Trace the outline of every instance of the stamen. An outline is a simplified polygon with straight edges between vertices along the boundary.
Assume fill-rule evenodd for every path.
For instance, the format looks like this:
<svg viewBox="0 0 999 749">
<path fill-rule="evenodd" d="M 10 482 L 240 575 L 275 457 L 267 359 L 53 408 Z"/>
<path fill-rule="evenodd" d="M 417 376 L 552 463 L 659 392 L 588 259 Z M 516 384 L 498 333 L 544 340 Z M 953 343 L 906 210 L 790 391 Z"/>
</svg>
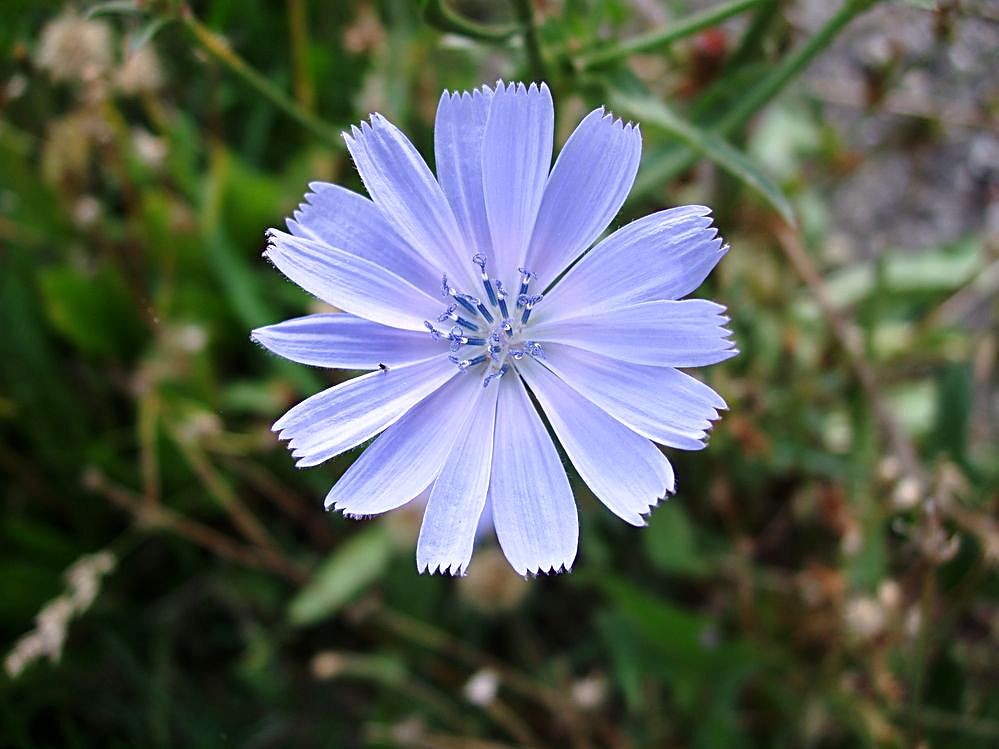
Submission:
<svg viewBox="0 0 999 749">
<path fill-rule="evenodd" d="M 525 324 L 527 321 L 535 305 L 542 300 L 543 296 L 542 294 L 537 294 L 525 299 L 524 306 L 524 310 L 521 319 L 521 324 Z"/>
<path fill-rule="evenodd" d="M 455 354 L 450 354 L 448 358 L 451 362 L 455 364 L 462 373 L 469 368 L 477 364 L 484 362 L 486 358 L 484 354 L 478 355 L 470 359 L 459 359 Z"/>
<path fill-rule="evenodd" d="M 518 308 L 523 307 L 526 302 L 527 297 L 526 294 L 531 280 L 537 277 L 536 274 L 523 267 L 517 269 L 521 273 L 520 286 L 518 293 L 517 306 Z"/>
<path fill-rule="evenodd" d="M 501 315 L 504 318 L 508 318 L 509 314 L 506 302 L 507 293 L 501 281 L 497 279 L 496 281 L 497 297 L 498 297 L 496 303 L 498 304 Z"/>
<path fill-rule="evenodd" d="M 431 336 L 432 340 L 437 341 L 441 341 L 442 335 L 434 326 L 431 322 L 425 320 L 424 323 L 425 326 L 428 330 Z"/>
<path fill-rule="evenodd" d="M 452 316 L 456 316 L 455 313 L 457 306 L 454 304 L 450 304 L 444 312 L 440 314 L 438 318 L 438 322 L 444 322 L 450 319 L 453 319 Z"/>
<path fill-rule="evenodd" d="M 456 326 L 452 328 L 450 335 L 450 339 L 452 342 L 457 341 L 461 345 L 470 345 L 477 346 L 484 345 L 488 342 L 485 338 L 477 337 L 470 337 L 465 335 L 463 330 L 460 327 Z"/>
<path fill-rule="evenodd" d="M 494 321 L 494 317 L 485 305 L 480 302 L 476 299 L 477 305 L 477 310 L 485 319 L 490 324 Z"/>
<path fill-rule="evenodd" d="M 498 361 L 502 352 L 502 344 L 500 336 L 498 332 L 495 331 L 490 334 L 488 341 L 488 349 L 490 357 L 494 361 Z"/>
<path fill-rule="evenodd" d="M 541 344 L 535 341 L 530 340 L 525 342 L 525 349 L 529 355 L 538 360 L 543 360 L 545 357 Z"/>
<path fill-rule="evenodd" d="M 453 304 L 450 304 L 445 311 L 438 318 L 438 322 L 444 322 L 448 320 L 452 321 L 470 330 L 478 332 L 480 328 L 475 324 L 461 317 L 456 314 L 457 305 Z"/>
<path fill-rule="evenodd" d="M 478 300 L 466 294 L 456 292 L 452 289 L 452 295 L 455 300 L 470 313 L 474 316 L 479 312 L 476 306 L 478 304 Z"/>
<path fill-rule="evenodd" d="M 484 378 L 483 383 L 483 388 L 487 387 L 492 381 L 501 379 L 509 370 L 509 364 L 504 363 L 498 371 L 491 373 Z"/>
<path fill-rule="evenodd" d="M 493 288 L 492 284 L 486 271 L 486 256 L 481 253 L 476 253 L 472 258 L 472 262 L 480 268 L 481 274 L 481 279 L 491 305 L 497 305 L 497 300 L 496 293 Z"/>
<path fill-rule="evenodd" d="M 483 373 L 483 388 L 505 376 L 517 362 L 528 356 L 540 360 L 545 357 L 541 343 L 531 340 L 523 341 L 524 327 L 533 309 L 542 298 L 542 294 L 529 294 L 530 283 L 538 276 L 525 268 L 520 268 L 519 287 L 515 302 L 517 315 L 510 317 L 510 292 L 499 279 L 491 279 L 486 271 L 487 259 L 485 254 L 476 252 L 471 261 L 480 269 L 482 283 L 488 298 L 483 300 L 452 287 L 446 274 L 441 275 L 441 295 L 450 298 L 446 308 L 436 319 L 441 323 L 449 321 L 454 324 L 446 334 L 429 321 L 423 323 L 435 341 L 447 340 L 450 351 L 448 358 L 462 372 L 479 364 L 488 363 Z M 463 346 L 470 346 L 476 349 L 461 356 Z"/>
</svg>

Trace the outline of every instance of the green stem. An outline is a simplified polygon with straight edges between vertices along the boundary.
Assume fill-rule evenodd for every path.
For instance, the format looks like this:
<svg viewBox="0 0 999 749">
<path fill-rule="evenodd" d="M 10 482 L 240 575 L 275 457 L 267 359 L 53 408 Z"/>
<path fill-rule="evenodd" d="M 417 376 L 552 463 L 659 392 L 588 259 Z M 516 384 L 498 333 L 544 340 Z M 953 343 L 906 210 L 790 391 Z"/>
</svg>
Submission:
<svg viewBox="0 0 999 749">
<path fill-rule="evenodd" d="M 756 56 L 761 54 L 762 42 L 774 20 L 780 15 L 782 0 L 765 0 L 755 11 L 752 21 L 740 40 L 738 46 L 733 53 L 725 62 L 725 71 L 734 71 L 749 62 Z"/>
<path fill-rule="evenodd" d="M 424 20 L 439 29 L 487 42 L 503 42 L 516 33 L 518 29 L 516 25 L 507 25 L 495 27 L 475 22 L 450 9 L 442 0 L 422 0 L 422 12 Z"/>
<path fill-rule="evenodd" d="M 834 41 L 840 31 L 856 17 L 881 0 L 846 0 L 838 12 L 823 25 L 818 32 L 793 53 L 781 61 L 776 68 L 718 119 L 704 126 L 723 137 L 727 137 L 745 125 L 751 117 L 782 91 L 785 86 L 821 52 Z M 633 198 L 645 193 L 685 172 L 697 161 L 698 155 L 689 148 L 675 147 L 654 157 L 657 162 L 654 166 L 647 166 L 639 175 L 632 194 Z"/>
<path fill-rule="evenodd" d="M 288 0 L 288 16 L 293 69 L 295 98 L 302 108 L 310 113 L 315 110 L 315 90 L 309 68 L 308 61 L 309 39 L 307 11 L 305 0 Z"/>
<path fill-rule="evenodd" d="M 660 47 L 667 46 L 676 41 L 713 26 L 758 4 L 764 0 L 732 0 L 732 1 L 679 20 L 654 31 L 631 38 L 607 49 L 603 49 L 583 57 L 577 63 L 579 70 L 586 70 L 612 62 L 636 53 L 644 52 Z"/>
<path fill-rule="evenodd" d="M 183 23 L 203 49 L 227 68 L 318 138 L 337 148 L 344 147 L 338 129 L 332 127 L 315 115 L 302 108 L 291 98 L 250 65 L 232 49 L 224 39 L 201 23 L 186 6 L 182 10 L 180 17 Z"/>
<path fill-rule="evenodd" d="M 840 9 L 811 37 L 793 54 L 783 59 L 774 71 L 767 76 L 744 97 L 738 100 L 718 123 L 715 129 L 726 135 L 740 128 L 747 123 L 750 118 L 773 98 L 806 67 L 811 63 L 816 56 L 832 43 L 842 29 L 856 17 L 881 0 L 846 0 Z"/>
<path fill-rule="evenodd" d="M 927 728 L 995 739 L 999 738 L 999 721 L 962 714 L 954 714 L 923 705 L 917 707 L 905 706 L 894 708 L 893 712 L 896 719 L 899 723 L 915 723 Z"/>
<path fill-rule="evenodd" d="M 523 34 L 526 47 L 531 75 L 538 81 L 548 81 L 547 70 L 534 17 L 532 0 L 514 0 L 514 9 Z"/>
</svg>

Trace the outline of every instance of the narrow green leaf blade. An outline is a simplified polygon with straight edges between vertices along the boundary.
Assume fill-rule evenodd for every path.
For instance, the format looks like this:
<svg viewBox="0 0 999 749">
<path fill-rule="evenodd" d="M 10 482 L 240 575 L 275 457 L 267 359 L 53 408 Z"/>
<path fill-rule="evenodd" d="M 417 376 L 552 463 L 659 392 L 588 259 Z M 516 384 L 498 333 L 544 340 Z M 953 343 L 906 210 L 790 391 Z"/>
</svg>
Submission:
<svg viewBox="0 0 999 749">
<path fill-rule="evenodd" d="M 295 625 L 306 626 L 331 616 L 382 575 L 391 558 L 392 550 L 392 541 L 384 526 L 378 524 L 358 533 L 340 547 L 319 567 L 314 576 L 291 601 L 289 608 L 289 619 Z"/>
<path fill-rule="evenodd" d="M 760 195 L 791 225 L 795 224 L 792 208 L 780 188 L 746 155 L 717 134 L 688 122 L 675 114 L 663 103 L 651 96 L 631 91 L 627 92 L 611 89 L 608 93 L 609 104 L 615 111 L 636 118 L 642 123 L 658 128 L 676 137 L 687 146 L 711 161 L 741 181 Z"/>
<path fill-rule="evenodd" d="M 137 0 L 108 0 L 96 4 L 87 9 L 84 15 L 84 19 L 90 19 L 100 15 L 123 14 L 136 14 L 143 11 Z"/>
<path fill-rule="evenodd" d="M 129 54 L 133 54 L 143 46 L 152 40 L 157 33 L 173 19 L 163 17 L 158 17 L 152 19 L 143 25 L 139 31 L 130 41 L 128 47 Z"/>
</svg>

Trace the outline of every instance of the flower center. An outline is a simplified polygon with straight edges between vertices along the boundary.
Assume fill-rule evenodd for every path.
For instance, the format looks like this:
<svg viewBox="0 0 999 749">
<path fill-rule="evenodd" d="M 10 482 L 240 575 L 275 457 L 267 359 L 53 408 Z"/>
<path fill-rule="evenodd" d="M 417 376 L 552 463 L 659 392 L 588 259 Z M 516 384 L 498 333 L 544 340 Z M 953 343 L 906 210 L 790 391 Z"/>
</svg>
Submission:
<svg viewBox="0 0 999 749">
<path fill-rule="evenodd" d="M 424 322 L 433 340 L 450 342 L 449 359 L 463 372 L 479 365 L 484 365 L 483 388 L 504 376 L 514 364 L 525 356 L 543 359 L 543 351 L 540 344 L 526 338 L 527 324 L 533 309 L 541 301 L 543 294 L 529 294 L 530 283 L 537 276 L 525 268 L 520 268 L 520 283 L 512 308 L 508 300 L 509 294 L 499 279 L 491 279 L 486 269 L 486 256 L 480 253 L 473 256 L 472 261 L 479 268 L 483 288 L 486 296 L 485 301 L 458 290 L 449 284 L 447 275 L 443 275 L 441 287 L 442 296 L 452 300 L 437 319 L 438 323 L 454 323 L 448 332 L 442 331 L 430 321 Z"/>
</svg>

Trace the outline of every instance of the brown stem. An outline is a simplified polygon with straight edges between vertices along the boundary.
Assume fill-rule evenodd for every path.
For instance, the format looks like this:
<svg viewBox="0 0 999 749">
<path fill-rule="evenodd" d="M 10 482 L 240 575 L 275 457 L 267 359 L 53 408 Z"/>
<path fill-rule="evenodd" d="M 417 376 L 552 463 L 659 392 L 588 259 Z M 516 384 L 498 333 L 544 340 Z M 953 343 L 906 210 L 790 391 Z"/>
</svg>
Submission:
<svg viewBox="0 0 999 749">
<path fill-rule="evenodd" d="M 236 472 L 242 476 L 264 497 L 270 501 L 289 517 L 299 522 L 306 530 L 319 547 L 326 550 L 332 547 L 334 539 L 328 523 L 322 521 L 322 514 L 319 509 L 308 504 L 297 494 L 290 490 L 267 469 L 250 461 L 240 460 L 233 460 L 226 463 Z"/>
<path fill-rule="evenodd" d="M 264 548 L 276 550 L 277 545 L 257 518 L 242 502 L 231 488 L 217 472 L 201 449 L 192 443 L 190 439 L 181 434 L 175 429 L 169 430 L 175 443 L 206 490 L 226 511 L 242 534 L 250 541 Z"/>
<path fill-rule="evenodd" d="M 572 746 L 581 749 L 590 747 L 590 743 L 584 732 L 585 718 L 562 692 L 538 683 L 501 661 L 466 644 L 443 631 L 384 606 L 379 606 L 373 610 L 372 616 L 378 624 L 398 636 L 432 649 L 446 656 L 452 657 L 475 669 L 487 668 L 496 672 L 503 684 L 530 699 L 541 701 L 559 719 L 569 736 Z"/>
<path fill-rule="evenodd" d="M 141 395 L 138 402 L 138 421 L 137 425 L 141 470 L 143 485 L 143 500 L 146 506 L 157 506 L 160 501 L 160 480 L 158 456 L 156 441 L 160 402 L 158 394 L 155 390 L 153 383 L 146 383 L 149 390 Z"/>
<path fill-rule="evenodd" d="M 93 470 L 88 472 L 84 479 L 86 487 L 103 495 L 112 503 L 130 513 L 141 527 L 168 530 L 209 551 L 219 557 L 255 569 L 276 572 L 296 584 L 303 584 L 308 577 L 301 570 L 267 554 L 265 550 L 257 549 L 237 542 L 220 532 L 199 522 L 174 512 L 161 505 L 149 506 L 141 495 L 110 481 L 100 472 Z"/>
<path fill-rule="evenodd" d="M 836 308 L 829 297 L 822 277 L 802 245 L 798 234 L 790 227 L 783 223 L 775 230 L 779 245 L 798 276 L 809 288 L 832 333 L 845 355 L 849 366 L 860 385 L 871 407 L 880 430 L 907 475 L 913 477 L 925 486 L 925 472 L 918 459 L 915 448 L 890 409 L 877 381 L 874 371 L 869 365 L 860 347 L 855 327 L 842 311 Z"/>
</svg>

